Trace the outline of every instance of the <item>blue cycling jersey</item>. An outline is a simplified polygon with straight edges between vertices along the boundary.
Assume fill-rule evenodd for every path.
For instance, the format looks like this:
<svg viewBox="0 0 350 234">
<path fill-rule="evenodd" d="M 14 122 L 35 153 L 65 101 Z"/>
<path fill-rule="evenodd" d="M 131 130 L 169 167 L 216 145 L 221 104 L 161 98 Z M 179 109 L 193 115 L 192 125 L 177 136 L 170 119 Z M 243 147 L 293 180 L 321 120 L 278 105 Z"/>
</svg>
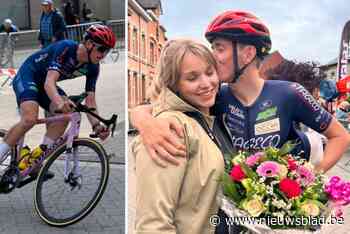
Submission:
<svg viewBox="0 0 350 234">
<path fill-rule="evenodd" d="M 318 132 L 322 132 L 327 129 L 331 121 L 332 117 L 328 112 L 324 110 L 304 87 L 296 83 L 284 81 L 271 80 L 265 81 L 261 94 L 251 106 L 243 106 L 239 100 L 233 95 L 228 85 L 222 85 L 214 109 L 214 114 L 222 114 L 231 134 L 233 144 L 236 148 L 246 150 L 256 150 L 265 148 L 269 146 L 280 147 L 287 141 L 291 139 L 291 132 L 294 132 L 294 123 L 302 123 Z"/>
<path fill-rule="evenodd" d="M 69 79 L 84 75 L 86 76 L 85 91 L 95 91 L 96 82 L 98 77 L 99 71 L 99 64 L 95 64 L 87 63 L 80 65 L 77 59 L 77 53 L 78 43 L 74 41 L 70 40 L 62 40 L 47 47 L 35 53 L 28 58 L 26 60 L 22 66 L 21 65 L 20 71 L 29 69 L 33 75 L 33 81 L 38 84 L 41 85 L 45 83 L 47 72 L 50 70 L 54 70 L 59 72 L 60 74 L 58 81 Z"/>
<path fill-rule="evenodd" d="M 25 101 L 35 101 L 46 110 L 49 111 L 51 101 L 44 88 L 46 78 L 48 70 L 54 70 L 60 73 L 58 81 L 69 79 L 84 75 L 86 76 L 85 91 L 94 93 L 99 72 L 99 65 L 88 63 L 79 65 L 77 58 L 78 43 L 71 40 L 64 40 L 52 44 L 44 49 L 41 50 L 28 57 L 18 71 L 13 81 L 13 88 L 15 92 L 18 106 Z M 64 91 L 57 86 L 58 93 L 63 96 L 66 95 Z"/>
</svg>

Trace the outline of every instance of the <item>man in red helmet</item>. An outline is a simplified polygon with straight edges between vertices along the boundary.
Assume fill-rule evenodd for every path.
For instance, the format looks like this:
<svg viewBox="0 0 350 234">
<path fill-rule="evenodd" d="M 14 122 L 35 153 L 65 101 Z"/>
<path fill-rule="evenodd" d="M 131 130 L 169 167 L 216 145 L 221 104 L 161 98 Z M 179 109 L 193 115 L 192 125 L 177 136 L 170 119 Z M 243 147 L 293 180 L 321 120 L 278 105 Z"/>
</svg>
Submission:
<svg viewBox="0 0 350 234">
<path fill-rule="evenodd" d="M 223 115 L 231 134 L 234 147 L 245 150 L 253 150 L 262 149 L 271 146 L 280 147 L 288 140 L 297 140 L 302 143 L 295 149 L 295 153 L 304 152 L 303 156 L 308 160 L 310 147 L 305 134 L 295 129 L 294 123 L 302 123 L 323 134 L 329 139 L 324 154 L 324 158 L 317 167 L 319 170 L 326 171 L 332 167 L 340 158 L 350 144 L 350 136 L 337 120 L 324 110 L 314 99 L 311 94 L 300 85 L 291 82 L 271 80 L 266 81 L 259 76 L 259 65 L 264 56 L 268 54 L 271 47 L 271 42 L 269 30 L 259 18 L 247 12 L 230 10 L 218 15 L 208 26 L 205 35 L 211 44 L 218 64 L 218 73 L 221 80 L 224 84 L 222 85 L 214 107 L 212 113 L 218 116 Z M 160 166 L 166 166 L 164 160 L 175 164 L 179 163 L 172 155 L 184 155 L 184 146 L 180 144 L 177 138 L 169 128 L 173 128 L 181 137 L 182 130 L 175 120 L 161 121 L 152 119 L 146 107 L 140 107 L 131 112 L 130 119 L 132 123 L 140 132 L 151 156 Z"/>
<path fill-rule="evenodd" d="M 66 98 L 66 94 L 61 88 L 57 86 L 57 82 L 62 80 L 71 79 L 85 75 L 86 78 L 85 89 L 88 95 L 86 99 L 86 105 L 92 108 L 96 108 L 95 91 L 96 83 L 99 73 L 99 63 L 115 45 L 116 39 L 114 34 L 109 27 L 97 24 L 91 26 L 86 30 L 83 40 L 80 44 L 72 40 L 63 40 L 52 44 L 28 57 L 18 71 L 13 81 L 13 87 L 15 94 L 21 117 L 20 121 L 12 127 L 0 145 L 0 162 L 4 160 L 9 150 L 33 127 L 38 117 L 39 106 L 53 114 L 57 110 L 65 113 L 72 112 L 72 103 Z M 62 135 L 66 127 L 67 123 L 63 122 L 50 123 L 47 127 L 47 131 L 43 140 L 43 144 L 50 146 L 56 139 Z M 88 119 L 91 124 L 93 130 L 101 139 L 105 139 L 109 134 L 108 130 L 100 124 L 96 118 L 88 115 Z"/>
</svg>

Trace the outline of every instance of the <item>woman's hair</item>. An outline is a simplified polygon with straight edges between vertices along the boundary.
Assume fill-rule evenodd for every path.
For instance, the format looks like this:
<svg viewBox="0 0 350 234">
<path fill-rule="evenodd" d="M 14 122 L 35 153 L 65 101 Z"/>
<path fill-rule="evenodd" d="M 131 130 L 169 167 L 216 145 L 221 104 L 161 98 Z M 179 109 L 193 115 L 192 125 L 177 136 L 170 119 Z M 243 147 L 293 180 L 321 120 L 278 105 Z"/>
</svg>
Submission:
<svg viewBox="0 0 350 234">
<path fill-rule="evenodd" d="M 217 67 L 216 62 L 210 50 L 204 45 L 200 43 L 193 40 L 187 39 L 175 39 L 167 42 L 164 47 L 161 53 L 159 61 L 159 75 L 153 80 L 151 92 L 151 101 L 158 99 L 159 95 L 163 92 L 168 88 L 174 92 L 176 92 L 178 83 L 181 73 L 181 65 L 186 54 L 190 53 L 201 58 L 216 69 Z"/>
<path fill-rule="evenodd" d="M 301 84 L 303 86 L 311 93 L 317 88 L 319 88 L 321 80 L 325 79 L 326 75 L 323 71 L 319 69 L 317 63 L 313 62 L 297 62 L 285 60 L 278 65 L 278 66 L 267 71 L 267 75 L 268 79 L 273 80 L 282 80 L 294 82 Z"/>
</svg>

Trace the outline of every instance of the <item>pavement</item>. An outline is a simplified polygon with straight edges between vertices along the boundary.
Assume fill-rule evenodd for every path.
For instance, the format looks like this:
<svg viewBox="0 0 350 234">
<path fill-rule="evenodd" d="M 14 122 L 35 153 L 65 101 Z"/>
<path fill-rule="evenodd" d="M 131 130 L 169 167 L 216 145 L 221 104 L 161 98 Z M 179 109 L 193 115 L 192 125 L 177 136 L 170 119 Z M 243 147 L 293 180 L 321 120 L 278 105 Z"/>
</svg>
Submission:
<svg viewBox="0 0 350 234">
<path fill-rule="evenodd" d="M 129 148 L 128 150 L 128 200 L 128 234 L 133 234 L 134 220 L 136 210 L 135 209 L 136 190 L 135 185 L 136 180 L 134 170 L 135 162 Z M 323 227 L 317 234 L 350 234 L 350 205 L 344 208 L 343 207 L 344 217 L 344 224 L 330 224 Z M 350 181 L 350 147 L 347 152 L 343 156 L 334 167 L 327 172 L 327 176 L 337 175 L 347 181 Z M 134 136 L 130 135 L 128 137 L 128 142 L 131 142 Z M 300 232 L 288 231 L 288 234 L 298 233 Z"/>
<path fill-rule="evenodd" d="M 102 143 L 108 154 L 113 156 L 111 162 L 110 178 L 105 192 L 102 199 L 94 210 L 85 218 L 76 224 L 63 228 L 57 228 L 49 226 L 42 221 L 34 212 L 34 204 L 33 199 L 34 183 L 27 185 L 20 189 L 15 190 L 9 194 L 0 194 L 0 234 L 48 234 L 62 233 L 67 234 L 106 234 L 125 233 L 125 58 L 121 52 L 118 62 L 114 64 L 108 63 L 102 65 L 99 80 L 97 83 L 96 95 L 99 112 L 102 117 L 109 118 L 113 113 L 118 114 L 118 123 L 114 139 L 110 138 Z M 6 86 L 0 89 L 0 128 L 8 129 L 19 120 L 16 108 L 15 98 L 11 87 Z M 85 85 L 85 78 L 77 79 L 60 82 L 59 84 L 67 93 L 72 95 L 81 93 L 84 89 Z M 26 135 L 25 142 L 32 147 L 40 144 L 45 128 L 42 124 L 41 126 L 36 126 Z M 90 135 L 91 129 L 85 116 L 83 117 L 80 134 L 82 137 Z M 22 61 L 22 58 L 16 58 L 16 61 Z M 42 111 L 39 116 L 43 117 Z"/>
</svg>

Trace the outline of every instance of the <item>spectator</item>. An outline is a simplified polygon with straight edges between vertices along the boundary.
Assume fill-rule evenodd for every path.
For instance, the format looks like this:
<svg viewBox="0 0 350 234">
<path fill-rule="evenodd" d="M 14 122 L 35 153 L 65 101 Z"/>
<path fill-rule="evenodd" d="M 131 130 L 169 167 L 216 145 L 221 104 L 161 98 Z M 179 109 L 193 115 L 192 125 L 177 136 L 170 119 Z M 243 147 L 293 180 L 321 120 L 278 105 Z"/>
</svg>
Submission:
<svg viewBox="0 0 350 234">
<path fill-rule="evenodd" d="M 7 33 L 18 32 L 18 31 L 17 27 L 13 24 L 11 19 L 7 18 L 7 20 L 6 18 L 1 26 L 0 24 L 0 33 L 5 32 Z"/>
<path fill-rule="evenodd" d="M 87 4 L 85 1 L 83 4 L 82 15 L 84 23 L 85 22 L 90 22 L 91 19 L 93 15 L 92 10 L 88 8 Z"/>
<path fill-rule="evenodd" d="M 61 14 L 58 10 L 54 8 L 52 0 L 43 0 L 41 3 L 42 8 L 43 12 L 40 19 L 40 28 L 38 40 L 39 40 L 42 48 L 44 48 L 51 44 L 53 42 L 59 41 L 64 39 L 64 33 L 66 30 L 66 25 L 62 15 Z"/>
<path fill-rule="evenodd" d="M 67 25 L 71 25 L 76 24 L 76 17 L 74 13 L 73 7 L 70 1 L 68 1 L 64 6 L 64 15 L 65 21 Z"/>
</svg>

